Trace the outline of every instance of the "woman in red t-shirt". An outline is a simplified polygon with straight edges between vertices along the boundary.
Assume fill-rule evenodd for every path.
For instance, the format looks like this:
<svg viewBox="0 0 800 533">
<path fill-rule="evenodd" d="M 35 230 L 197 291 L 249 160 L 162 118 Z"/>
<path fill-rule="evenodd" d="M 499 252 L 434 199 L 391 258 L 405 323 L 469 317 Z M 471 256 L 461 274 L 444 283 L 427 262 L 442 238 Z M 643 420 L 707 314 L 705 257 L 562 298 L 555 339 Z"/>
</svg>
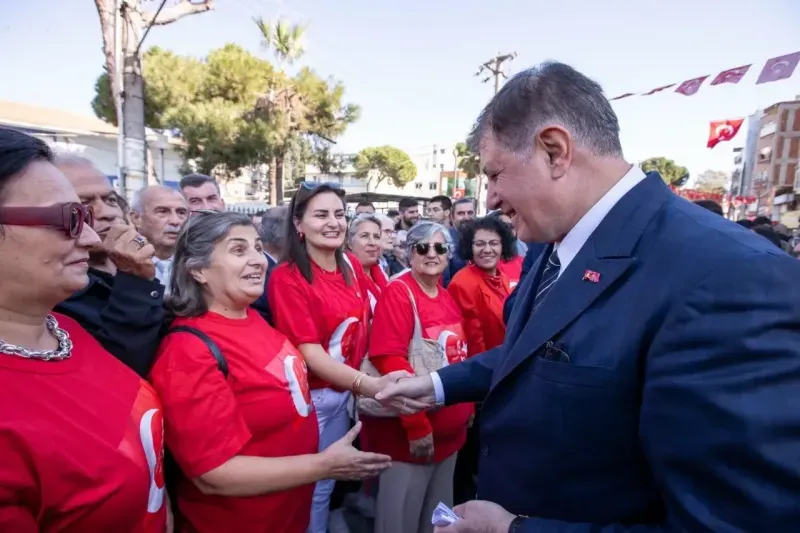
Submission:
<svg viewBox="0 0 800 533">
<path fill-rule="evenodd" d="M 429 531 L 432 513 L 439 501 L 452 506 L 453 494 L 453 476 L 457 452 L 465 442 L 468 422 L 472 413 L 472 404 L 461 404 L 397 418 L 363 418 L 365 438 L 371 450 L 391 456 L 394 462 L 380 477 L 376 514 L 376 533 L 411 533 Z M 411 269 L 389 283 L 378 302 L 373 323 L 369 354 L 370 360 L 381 373 L 403 370 L 413 372 L 408 359 L 408 349 L 414 332 L 415 312 L 419 318 L 424 338 L 438 340 L 451 365 L 467 358 L 468 350 L 459 308 L 439 282 L 448 260 L 450 247 L 448 231 L 442 226 L 432 222 L 419 222 L 407 234 L 407 247 Z"/>
<path fill-rule="evenodd" d="M 374 398 L 375 394 L 400 376 L 390 375 L 377 380 L 358 371 L 366 351 L 368 328 L 371 316 L 368 298 L 364 290 L 364 272 L 355 256 L 347 257 L 342 250 L 346 235 L 344 191 L 335 184 L 306 182 L 301 185 L 290 203 L 284 260 L 272 273 L 268 282 L 268 298 L 276 326 L 302 353 L 310 370 L 309 379 L 312 400 L 316 409 L 319 426 L 319 450 L 324 450 L 348 431 L 350 423 L 347 407 L 352 392 Z M 330 497 L 335 484 L 334 479 L 316 483 L 309 533 L 325 533 L 327 529 Z M 403 400 L 393 402 L 396 407 L 403 409 Z M 407 405 L 424 406 L 407 399 Z"/>
<path fill-rule="evenodd" d="M 2 277 L 0 288 L 0 403 L 3 407 L 0 419 L 0 531 L 12 533 L 82 533 L 87 532 L 164 533 L 167 519 L 163 473 L 163 428 L 160 402 L 150 386 L 109 353 L 74 320 L 52 312 L 54 306 L 87 285 L 89 251 L 101 244 L 92 227 L 92 211 L 81 204 L 71 183 L 52 163 L 54 156 L 45 142 L 13 130 L 0 128 L 0 270 Z"/>
<path fill-rule="evenodd" d="M 304 533 L 309 521 L 313 484 L 320 479 L 363 479 L 387 467 L 388 457 L 358 452 L 349 445 L 358 429 L 322 454 L 318 454 L 317 418 L 311 401 L 303 355 L 284 336 L 272 328 L 249 305 L 262 294 L 267 263 L 258 233 L 247 215 L 237 213 L 212 213 L 193 216 L 179 239 L 173 263 L 173 288 L 168 305 L 178 317 L 170 328 L 190 328 L 203 334 L 219 349 L 227 368 L 227 377 L 208 345 L 192 332 L 170 332 L 161 345 L 150 378 L 164 405 L 167 445 L 183 473 L 178 483 L 178 531 L 218 533 L 222 531 Z"/>
<path fill-rule="evenodd" d="M 388 282 L 388 277 L 379 264 L 382 252 L 382 245 L 383 239 L 380 221 L 376 216 L 369 214 L 359 214 L 351 221 L 348 230 L 347 244 L 350 250 L 362 266 L 366 281 L 364 288 L 369 299 L 370 307 L 373 312 L 381 292 Z"/>
</svg>

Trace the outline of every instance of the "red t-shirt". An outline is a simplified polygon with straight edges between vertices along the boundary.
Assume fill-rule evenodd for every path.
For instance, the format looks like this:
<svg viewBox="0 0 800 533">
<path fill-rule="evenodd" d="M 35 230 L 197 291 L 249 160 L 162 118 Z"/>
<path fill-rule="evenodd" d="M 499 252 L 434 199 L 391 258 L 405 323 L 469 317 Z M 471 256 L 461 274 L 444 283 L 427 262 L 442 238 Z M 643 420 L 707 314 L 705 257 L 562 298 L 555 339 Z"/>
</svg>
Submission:
<svg viewBox="0 0 800 533">
<path fill-rule="evenodd" d="M 369 319 L 371 314 L 366 293 L 363 271 L 355 256 L 349 255 L 350 264 L 355 274 L 352 285 L 347 285 L 341 272 L 327 272 L 319 267 L 312 261 L 313 282 L 309 284 L 293 263 L 282 263 L 274 269 L 268 281 L 268 299 L 277 329 L 287 336 L 294 346 L 305 344 L 319 344 L 336 360 L 358 369 L 366 352 Z M 310 373 L 309 378 L 311 389 L 328 388 L 330 384 Z"/>
<path fill-rule="evenodd" d="M 521 272 L 524 260 L 523 256 L 516 255 L 509 261 L 500 260 L 497 266 L 508 278 L 510 287 L 512 289 L 518 284 L 521 276 Z"/>
<path fill-rule="evenodd" d="M 467 349 L 460 310 L 448 292 L 440 287 L 435 299 L 424 293 L 411 274 L 407 272 L 388 284 L 378 302 L 372 326 L 369 356 L 376 368 L 383 374 L 396 370 L 405 370 L 412 372 L 407 356 L 414 329 L 413 311 L 407 287 L 411 289 L 415 300 L 424 338 L 437 340 L 445 351 L 451 365 L 460 362 L 467 358 Z M 410 453 L 409 442 L 433 433 L 435 454 L 434 461 L 442 461 L 460 449 L 465 442 L 468 419 L 473 411 L 472 404 L 459 404 L 413 415 L 396 418 L 375 418 L 363 417 L 363 432 L 371 450 L 391 456 L 393 460 L 411 463 L 422 463 L 426 461 L 413 458 Z"/>
<path fill-rule="evenodd" d="M 368 297 L 371 311 L 374 313 L 374 311 L 381 293 L 388 283 L 389 281 L 388 277 L 379 264 L 375 263 L 369 269 L 369 276 L 364 275 L 364 288 Z"/>
<path fill-rule="evenodd" d="M 306 367 L 301 353 L 253 310 L 249 309 L 245 319 L 232 319 L 210 312 L 199 317 L 175 319 L 174 325 L 185 325 L 201 330 L 215 342 L 226 359 L 230 375 L 226 381 L 205 344 L 190 333 L 172 333 L 161 344 L 150 378 L 164 405 L 167 445 L 185 476 L 178 484 L 178 506 L 186 523 L 184 531 L 216 533 L 230 531 L 303 533 L 309 522 L 313 485 L 255 497 L 235 498 L 202 494 L 190 480 L 217 468 L 235 456 L 278 457 L 316 453 L 318 449 L 318 427 L 307 381 Z"/>
<path fill-rule="evenodd" d="M 163 473 L 163 426 L 161 404 L 150 386 L 110 354 L 76 322 L 65 316 L 52 313 L 73 342 L 72 356 L 65 361 L 47 362 L 0 354 L 0 405 L 4 406 L 0 422 L 0 531 L 18 533 L 66 533 L 71 532 L 164 533 L 166 525 L 166 506 Z"/>
</svg>

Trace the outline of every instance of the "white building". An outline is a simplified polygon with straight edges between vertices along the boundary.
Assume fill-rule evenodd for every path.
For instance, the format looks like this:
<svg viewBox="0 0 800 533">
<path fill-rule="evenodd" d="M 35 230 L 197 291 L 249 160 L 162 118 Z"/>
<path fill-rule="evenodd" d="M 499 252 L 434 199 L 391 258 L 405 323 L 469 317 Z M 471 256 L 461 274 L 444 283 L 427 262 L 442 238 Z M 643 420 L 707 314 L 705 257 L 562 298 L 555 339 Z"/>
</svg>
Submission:
<svg viewBox="0 0 800 533">
<path fill-rule="evenodd" d="M 69 153 L 88 158 L 117 186 L 118 173 L 117 128 L 95 117 L 79 115 L 59 110 L 0 100 L 0 125 L 11 127 L 38 137 L 44 140 L 58 153 Z M 181 177 L 180 168 L 183 160 L 175 149 L 177 141 L 158 136 L 155 132 L 148 130 L 152 179 L 152 183 L 160 183 L 177 189 Z M 128 182 L 128 191 L 135 191 L 146 184 Z"/>
<path fill-rule="evenodd" d="M 421 146 L 409 149 L 404 149 L 417 168 L 417 174 L 415 178 L 403 187 L 397 187 L 389 180 L 385 180 L 376 186 L 374 181 L 369 183 L 369 191 L 367 181 L 355 177 L 355 169 L 350 165 L 345 166 L 339 173 L 327 174 L 312 166 L 306 167 L 306 179 L 309 181 L 338 183 L 350 195 L 364 193 L 375 193 L 381 195 L 404 196 L 422 198 L 429 198 L 443 194 L 454 196 L 453 186 L 448 187 L 448 183 L 456 173 L 455 143 Z M 474 196 L 476 191 L 470 189 L 461 193 L 466 192 L 468 196 Z M 349 154 L 342 157 L 352 158 L 355 154 Z M 463 180 L 464 174 L 459 172 L 458 177 Z"/>
</svg>

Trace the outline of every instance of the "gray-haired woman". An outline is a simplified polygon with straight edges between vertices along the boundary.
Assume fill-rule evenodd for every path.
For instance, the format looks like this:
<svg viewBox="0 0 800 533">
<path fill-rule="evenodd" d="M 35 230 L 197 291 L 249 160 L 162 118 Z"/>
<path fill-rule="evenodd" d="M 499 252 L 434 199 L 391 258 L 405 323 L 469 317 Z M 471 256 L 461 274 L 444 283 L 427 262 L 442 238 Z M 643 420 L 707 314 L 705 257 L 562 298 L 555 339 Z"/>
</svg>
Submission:
<svg viewBox="0 0 800 533">
<path fill-rule="evenodd" d="M 382 246 L 384 238 L 381 231 L 381 223 L 377 216 L 371 214 L 363 213 L 356 216 L 349 224 L 347 235 L 347 243 L 350 250 L 360 263 L 367 279 L 366 288 L 371 308 L 374 311 L 378 298 L 388 282 L 388 277 L 379 264 L 383 251 Z"/>
<path fill-rule="evenodd" d="M 266 262 L 258 232 L 247 215 L 230 212 L 197 215 L 188 223 L 178 241 L 174 261 L 170 307 L 178 317 L 171 327 L 185 330 L 169 334 L 162 343 L 150 378 L 164 405 L 166 442 L 183 473 L 177 488 L 178 530 L 205 532 L 254 530 L 303 533 L 308 526 L 314 482 L 324 479 L 361 479 L 372 476 L 389 467 L 389 457 L 359 452 L 350 445 L 359 431 L 358 426 L 323 453 L 318 453 L 318 428 L 307 380 L 306 367 L 302 354 L 248 306 L 263 292 Z M 212 353 L 212 342 L 224 358 L 227 374 Z"/>
<path fill-rule="evenodd" d="M 430 517 L 439 501 L 451 506 L 453 497 L 453 477 L 457 453 L 466 440 L 467 428 L 473 409 L 471 404 L 460 404 L 430 412 L 392 418 L 362 418 L 364 426 L 364 440 L 370 450 L 391 456 L 394 464 L 381 474 L 376 513 L 376 533 L 426 533 L 432 530 Z M 416 224 L 407 232 L 406 247 L 410 268 L 388 284 L 376 306 L 370 341 L 369 359 L 382 374 L 398 370 L 414 372 L 408 360 L 408 349 L 415 332 L 415 314 L 420 324 L 422 337 L 438 341 L 450 364 L 458 363 L 468 356 L 460 309 L 440 283 L 451 249 L 448 231 L 440 224 L 424 221 Z"/>
</svg>

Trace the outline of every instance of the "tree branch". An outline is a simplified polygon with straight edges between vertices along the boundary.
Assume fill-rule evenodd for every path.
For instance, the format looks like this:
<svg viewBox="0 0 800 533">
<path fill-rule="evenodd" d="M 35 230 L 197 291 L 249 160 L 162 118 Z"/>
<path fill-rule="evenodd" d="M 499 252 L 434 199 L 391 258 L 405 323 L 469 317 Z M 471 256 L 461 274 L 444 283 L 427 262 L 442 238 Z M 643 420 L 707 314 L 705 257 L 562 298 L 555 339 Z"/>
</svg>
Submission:
<svg viewBox="0 0 800 533">
<path fill-rule="evenodd" d="M 189 0 L 182 0 L 173 7 L 163 9 L 156 18 L 154 14 L 143 14 L 143 17 L 145 25 L 156 25 L 156 26 L 169 24 L 189 15 L 211 11 L 214 7 L 214 0 L 205 0 L 201 3 L 193 3 Z"/>
</svg>

